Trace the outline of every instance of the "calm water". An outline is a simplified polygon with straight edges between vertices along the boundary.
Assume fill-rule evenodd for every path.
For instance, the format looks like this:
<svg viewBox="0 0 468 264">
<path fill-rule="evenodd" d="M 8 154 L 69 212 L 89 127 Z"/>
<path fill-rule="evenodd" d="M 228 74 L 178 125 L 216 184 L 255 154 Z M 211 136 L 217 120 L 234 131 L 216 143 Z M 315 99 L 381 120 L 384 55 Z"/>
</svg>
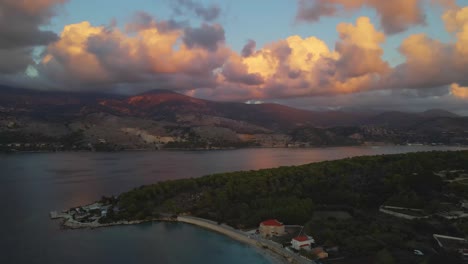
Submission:
<svg viewBox="0 0 468 264">
<path fill-rule="evenodd" d="M 250 149 L 204 152 L 178 152 L 172 151 L 150 152 L 94 153 L 28 153 L 0 156 L 0 263 L 150 263 L 170 264 L 177 263 L 270 263 L 264 257 L 251 248 L 221 235 L 188 225 L 180 224 L 159 223 L 116 227 L 93 230 L 60 230 L 57 222 L 48 219 L 48 211 L 64 209 L 93 202 L 103 195 L 114 195 L 138 186 L 163 180 L 202 176 L 213 173 L 241 170 L 248 170 L 300 164 L 363 155 L 387 154 L 419 151 L 456 149 L 458 148 L 417 146 L 407 147 L 368 147 L 349 147 L 314 149 Z"/>
</svg>

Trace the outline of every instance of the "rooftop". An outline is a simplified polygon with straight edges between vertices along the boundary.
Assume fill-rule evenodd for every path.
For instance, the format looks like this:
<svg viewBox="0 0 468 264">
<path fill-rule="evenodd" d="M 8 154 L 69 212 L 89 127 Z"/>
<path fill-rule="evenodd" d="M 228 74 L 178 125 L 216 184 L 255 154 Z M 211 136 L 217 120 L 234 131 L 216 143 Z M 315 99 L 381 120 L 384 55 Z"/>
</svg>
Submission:
<svg viewBox="0 0 468 264">
<path fill-rule="evenodd" d="M 310 238 L 306 236 L 299 236 L 292 239 L 300 242 L 302 242 L 310 240 Z"/>
<path fill-rule="evenodd" d="M 267 226 L 283 226 L 283 223 L 282 223 L 275 219 L 271 219 L 261 222 L 262 225 Z"/>
</svg>

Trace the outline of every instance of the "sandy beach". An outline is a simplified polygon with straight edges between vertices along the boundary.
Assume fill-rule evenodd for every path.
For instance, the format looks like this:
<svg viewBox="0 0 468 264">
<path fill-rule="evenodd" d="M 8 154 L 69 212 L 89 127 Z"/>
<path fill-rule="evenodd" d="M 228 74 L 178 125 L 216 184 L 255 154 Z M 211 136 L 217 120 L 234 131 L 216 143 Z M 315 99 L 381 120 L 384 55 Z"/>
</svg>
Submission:
<svg viewBox="0 0 468 264">
<path fill-rule="evenodd" d="M 242 231 L 233 228 L 224 224 L 219 224 L 213 221 L 189 216 L 179 216 L 176 221 L 191 224 L 223 234 L 243 243 L 247 244 L 256 248 L 257 250 L 274 264 L 285 263 L 296 263 L 300 264 L 304 263 L 315 263 L 314 261 L 303 258 L 287 250 L 280 245 L 270 240 L 263 239 L 259 237 L 253 237 Z"/>
<path fill-rule="evenodd" d="M 89 222 L 85 223 L 74 220 L 72 216 L 66 213 L 59 213 L 51 212 L 51 218 L 56 219 L 63 218 L 62 227 L 71 229 L 92 228 L 99 228 L 118 225 L 130 225 L 139 224 L 144 222 L 157 221 L 166 221 L 190 224 L 216 232 L 220 233 L 231 238 L 255 248 L 255 249 L 273 264 L 296 263 L 300 264 L 305 263 L 314 263 L 287 250 L 281 245 L 270 240 L 264 239 L 258 236 L 241 231 L 224 224 L 219 224 L 213 221 L 205 219 L 189 216 L 179 216 L 176 218 L 168 217 L 137 221 L 124 221 L 102 224 L 97 221 Z"/>
</svg>

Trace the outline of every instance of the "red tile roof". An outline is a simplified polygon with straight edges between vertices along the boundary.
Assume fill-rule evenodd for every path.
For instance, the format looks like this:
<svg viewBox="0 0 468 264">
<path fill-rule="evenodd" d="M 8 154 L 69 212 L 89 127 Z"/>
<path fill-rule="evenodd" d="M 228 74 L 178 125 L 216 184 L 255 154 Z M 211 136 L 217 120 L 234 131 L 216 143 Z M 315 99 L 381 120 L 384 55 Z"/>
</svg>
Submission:
<svg viewBox="0 0 468 264">
<path fill-rule="evenodd" d="M 275 219 L 271 219 L 269 220 L 268 220 L 261 222 L 262 225 L 267 226 L 283 226 L 283 224 L 277 220 Z"/>
<path fill-rule="evenodd" d="M 307 241 L 310 239 L 306 236 L 299 236 L 292 239 L 297 241 L 301 242 Z"/>
</svg>

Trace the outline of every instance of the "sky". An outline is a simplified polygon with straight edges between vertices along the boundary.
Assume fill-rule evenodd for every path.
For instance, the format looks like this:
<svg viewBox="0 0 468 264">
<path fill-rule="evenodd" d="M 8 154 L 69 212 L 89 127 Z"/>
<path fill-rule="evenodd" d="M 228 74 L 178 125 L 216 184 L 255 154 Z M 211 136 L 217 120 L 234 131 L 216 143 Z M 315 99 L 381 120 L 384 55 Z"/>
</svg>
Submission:
<svg viewBox="0 0 468 264">
<path fill-rule="evenodd" d="M 0 0 L 0 84 L 44 90 L 89 91 L 134 94 L 153 89 L 168 89 L 201 98 L 219 101 L 235 101 L 252 103 L 275 102 L 306 109 L 333 110 L 367 110 L 422 111 L 435 108 L 441 108 L 468 115 L 468 0 L 242 0 L 230 1 L 208 0 Z"/>
</svg>

